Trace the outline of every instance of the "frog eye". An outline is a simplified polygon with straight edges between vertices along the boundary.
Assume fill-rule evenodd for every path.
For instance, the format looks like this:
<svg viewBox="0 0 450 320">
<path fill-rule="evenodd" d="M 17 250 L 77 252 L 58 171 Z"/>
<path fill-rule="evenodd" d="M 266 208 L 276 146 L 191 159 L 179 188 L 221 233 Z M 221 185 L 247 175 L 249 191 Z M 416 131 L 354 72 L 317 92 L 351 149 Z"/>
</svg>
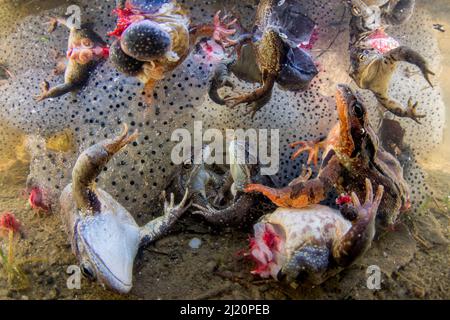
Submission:
<svg viewBox="0 0 450 320">
<path fill-rule="evenodd" d="M 92 281 L 94 281 L 96 278 L 95 274 L 92 269 L 89 263 L 85 262 L 83 262 L 80 266 L 81 273 L 88 279 Z"/>
<path fill-rule="evenodd" d="M 81 43 L 84 47 L 89 48 L 93 47 L 94 44 L 93 44 L 92 40 L 91 40 L 87 38 L 83 38 L 81 41 Z"/>
<path fill-rule="evenodd" d="M 358 56 L 358 58 L 360 61 L 364 61 L 366 59 L 366 55 L 364 53 L 360 53 Z"/>
<path fill-rule="evenodd" d="M 353 15 L 355 16 L 359 16 L 361 15 L 361 11 L 359 7 L 355 5 L 353 5 L 351 9 Z"/>
<path fill-rule="evenodd" d="M 365 113 L 364 110 L 363 106 L 358 102 L 356 102 L 353 106 L 353 112 L 356 117 L 360 119 L 363 118 Z"/>
</svg>

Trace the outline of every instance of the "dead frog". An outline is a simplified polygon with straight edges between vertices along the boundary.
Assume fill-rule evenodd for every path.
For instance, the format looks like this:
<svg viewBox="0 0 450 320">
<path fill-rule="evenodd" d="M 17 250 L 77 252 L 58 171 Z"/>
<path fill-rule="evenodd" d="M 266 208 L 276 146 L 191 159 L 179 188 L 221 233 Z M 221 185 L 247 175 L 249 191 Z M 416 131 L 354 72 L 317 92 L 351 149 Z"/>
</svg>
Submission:
<svg viewBox="0 0 450 320">
<path fill-rule="evenodd" d="M 64 83 L 51 88 L 48 81 L 44 80 L 41 85 L 41 94 L 35 97 L 35 100 L 40 101 L 46 99 L 59 97 L 65 94 L 79 89 L 85 85 L 94 69 L 99 63 L 108 58 L 109 50 L 106 44 L 99 35 L 94 32 L 90 24 L 84 24 L 78 29 L 74 26 L 70 26 L 64 18 L 51 18 L 49 31 L 52 32 L 58 24 L 66 26 L 70 31 L 66 56 L 67 60 L 67 64 L 65 68 L 64 79 Z"/>
<path fill-rule="evenodd" d="M 327 193 L 332 190 L 342 193 L 355 191 L 359 197 L 363 197 L 364 179 L 367 178 L 374 183 L 384 187 L 384 195 L 379 209 L 378 220 L 383 227 L 393 227 L 401 210 L 407 210 L 410 206 L 410 189 L 403 176 L 403 170 L 397 159 L 383 149 L 376 134 L 369 121 L 367 110 L 350 88 L 344 85 L 340 85 L 336 94 L 336 99 L 339 121 L 329 134 L 325 141 L 306 142 L 302 141 L 292 145 L 301 147 L 294 155 L 294 158 L 304 151 L 310 151 L 310 162 L 318 157 L 319 150 L 324 149 L 321 166 L 317 177 L 313 179 L 301 177 L 293 181 L 289 186 L 279 189 L 275 189 L 256 184 L 250 184 L 245 188 L 245 192 L 261 192 L 278 206 L 288 208 L 303 208 L 311 204 L 315 204 L 326 199 Z"/>
<path fill-rule="evenodd" d="M 251 33 L 246 33 L 226 46 L 235 46 L 236 55 L 218 65 L 212 79 L 209 92 L 211 99 L 218 104 L 234 107 L 240 104 L 246 104 L 250 106 L 252 116 L 270 100 L 273 88 L 276 82 L 283 89 L 291 91 L 303 91 L 307 89 L 313 78 L 317 75 L 318 71 L 312 57 L 302 46 L 309 44 L 316 24 L 302 13 L 298 3 L 294 1 L 262 0 L 258 4 L 255 24 Z M 241 80 L 254 83 L 261 83 L 261 87 L 250 93 L 224 98 L 220 97 L 218 90 L 225 86 L 234 87 L 229 76 L 230 72 L 234 73 Z"/>
<path fill-rule="evenodd" d="M 102 141 L 85 150 L 79 157 L 73 169 L 72 176 L 72 183 L 65 188 L 60 197 L 60 203 L 64 222 L 71 241 L 73 251 L 79 262 L 82 273 L 92 281 L 96 280 L 107 287 L 120 293 L 128 293 L 132 287 L 132 277 L 133 263 L 139 248 L 156 240 L 166 233 L 181 215 L 185 212 L 188 193 L 187 189 L 183 199 L 178 205 L 174 205 L 174 197 L 172 193 L 169 202 L 164 202 L 164 215 L 151 221 L 140 228 L 130 213 L 107 192 L 95 187 L 95 180 L 109 160 L 118 152 L 128 144 L 137 138 L 137 132 L 128 136 L 128 129 L 125 125 L 122 133 L 116 138 Z"/>
<path fill-rule="evenodd" d="M 410 118 L 419 123 L 419 119 L 426 116 L 417 114 L 417 110 L 418 102 L 414 103 L 411 97 L 406 108 L 398 101 L 389 96 L 388 92 L 392 76 L 397 67 L 398 62 L 404 61 L 417 66 L 428 83 L 432 87 L 429 76 L 434 74 L 429 68 L 425 59 L 417 52 L 406 46 L 402 46 L 394 39 L 386 34 L 382 25 L 373 21 L 379 20 L 380 16 L 380 12 L 376 13 L 367 17 L 365 13 L 369 9 L 361 9 L 366 7 L 363 1 L 353 1 L 360 3 L 361 8 L 356 9 L 355 4 L 352 10 L 353 16 L 351 20 L 350 31 L 350 48 L 351 70 L 350 74 L 353 79 L 360 88 L 372 91 L 381 105 L 396 116 Z"/>
<path fill-rule="evenodd" d="M 254 236 L 251 240 L 249 254 L 257 264 L 257 268 L 251 272 L 266 279 L 271 276 L 276 280 L 285 280 L 290 283 L 295 282 L 318 285 L 347 267 L 364 254 L 371 245 L 375 234 L 375 219 L 384 191 L 382 186 L 378 186 L 375 197 L 373 193 L 371 181 L 365 179 L 365 201 L 362 205 L 357 195 L 353 193 L 347 202 L 341 204 L 340 211 L 321 205 L 312 205 L 301 209 L 285 208 L 279 208 L 273 213 L 263 216 L 258 223 L 254 225 Z"/>
<path fill-rule="evenodd" d="M 204 162 L 200 164 L 185 166 L 180 170 L 176 171 L 175 175 L 177 178 L 178 193 L 184 193 L 187 186 L 189 188 L 192 206 L 196 208 L 192 213 L 201 216 L 209 223 L 218 227 L 231 226 L 241 226 L 252 219 L 249 215 L 251 208 L 255 206 L 257 199 L 256 195 L 249 194 L 244 192 L 244 187 L 250 182 L 271 183 L 270 178 L 260 175 L 256 157 L 249 150 L 249 145 L 235 139 L 228 145 L 228 161 L 229 165 L 213 163 L 208 158 L 211 152 L 209 144 L 203 148 Z"/>
<path fill-rule="evenodd" d="M 124 74 L 137 77 L 145 85 L 146 101 L 150 106 L 153 98 L 153 90 L 157 83 L 169 72 L 173 70 L 182 63 L 198 40 L 203 37 L 211 37 L 219 43 L 228 43 L 229 37 L 237 31 L 231 28 L 236 20 L 225 22 L 228 17 L 220 18 L 220 11 L 214 16 L 214 23 L 198 25 L 192 25 L 187 11 L 176 1 L 172 0 L 129 0 L 125 1 L 117 1 L 117 7 L 115 11 L 118 16 L 117 28 L 108 35 L 118 38 L 111 46 L 110 59 L 115 68 Z"/>
</svg>

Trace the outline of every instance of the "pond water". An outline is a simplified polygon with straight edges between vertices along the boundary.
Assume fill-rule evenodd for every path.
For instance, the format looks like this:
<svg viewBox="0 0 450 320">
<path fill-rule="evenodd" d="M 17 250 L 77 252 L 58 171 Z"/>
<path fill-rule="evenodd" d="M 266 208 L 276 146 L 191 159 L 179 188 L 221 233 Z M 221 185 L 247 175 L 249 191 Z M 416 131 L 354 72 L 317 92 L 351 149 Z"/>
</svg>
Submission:
<svg viewBox="0 0 450 320">
<path fill-rule="evenodd" d="M 409 98 L 418 102 L 418 113 L 426 116 L 419 123 L 382 112 L 374 93 L 359 88 L 350 76 L 349 33 L 351 11 L 343 1 L 294 1 L 316 25 L 310 54 L 319 71 L 305 92 L 284 91 L 276 83 L 270 100 L 252 118 L 245 106 L 230 108 L 214 103 L 208 96 L 209 85 L 216 66 L 229 54 L 212 41 L 202 40 L 177 67 L 167 72 L 154 88 L 152 105 L 148 107 L 143 85 L 136 77 L 123 75 L 99 53 L 99 63 L 83 87 L 58 97 L 37 102 L 43 80 L 53 87 L 63 82 L 69 30 L 61 26 L 48 33 L 50 17 L 63 16 L 69 6 L 80 11 L 82 23 L 88 22 L 109 47 L 115 39 L 107 35 L 116 25 L 115 1 L 0 0 L 0 213 L 11 212 L 21 222 L 21 233 L 11 240 L 1 233 L 0 299 L 350 299 L 449 299 L 449 279 L 450 133 L 448 107 L 450 103 L 450 2 L 446 0 L 417 0 L 413 16 L 402 25 L 390 26 L 385 30 L 401 44 L 410 47 L 424 57 L 433 73 L 430 87 L 415 66 L 402 62 L 393 74 L 389 94 L 405 105 Z M 80 154 L 94 144 L 118 134 L 124 123 L 140 133 L 138 138 L 110 160 L 94 183 L 115 198 L 141 226 L 163 213 L 161 192 L 168 188 L 168 181 L 177 177 L 181 166 L 173 163 L 173 133 L 182 128 L 193 134 L 201 124 L 203 131 L 214 129 L 225 137 L 225 129 L 277 130 L 279 137 L 275 160 L 280 168 L 270 179 L 276 187 L 285 186 L 300 174 L 307 161 L 305 154 L 292 162 L 290 144 L 296 141 L 324 138 L 338 120 L 335 98 L 338 84 L 348 84 L 368 110 L 370 121 L 380 137 L 384 134 L 378 130 L 382 119 L 394 120 L 404 131 L 404 139 L 392 147 L 404 171 L 404 177 L 411 190 L 411 208 L 401 215 L 393 230 L 378 229 L 370 249 L 352 265 L 320 285 L 289 284 L 251 275 L 255 263 L 242 252 L 249 252 L 249 237 L 257 217 L 238 227 L 212 225 L 189 210 L 177 221 L 166 235 L 139 251 L 133 267 L 133 287 L 128 294 L 119 294 L 83 277 L 79 289 L 69 289 L 67 267 L 80 264 L 72 250 L 59 198 L 63 190 L 72 180 L 72 170 Z M 233 13 L 245 29 L 252 29 L 258 1 L 183 0 L 178 2 L 188 11 L 192 26 L 211 22 L 217 10 Z M 367 289 L 367 267 L 380 266 L 382 281 L 380 290 Z M 226 88 L 222 95 L 253 91 L 258 85 L 246 83 L 233 75 L 234 89 Z M 265 197 L 258 197 L 258 202 L 249 211 L 254 217 L 273 209 Z M 336 193 L 331 193 L 323 203 L 334 205 Z M 17 266 L 19 271 L 11 271 L 11 266 Z M 176 194 L 177 204 L 182 195 Z"/>
</svg>

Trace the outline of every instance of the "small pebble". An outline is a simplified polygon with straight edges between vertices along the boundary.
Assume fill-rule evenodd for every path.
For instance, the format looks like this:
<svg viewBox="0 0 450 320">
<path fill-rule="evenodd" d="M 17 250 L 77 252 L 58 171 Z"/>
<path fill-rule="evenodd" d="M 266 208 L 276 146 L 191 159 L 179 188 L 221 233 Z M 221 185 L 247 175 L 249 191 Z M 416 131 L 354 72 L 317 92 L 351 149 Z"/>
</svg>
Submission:
<svg viewBox="0 0 450 320">
<path fill-rule="evenodd" d="M 189 243 L 190 248 L 193 249 L 199 249 L 202 243 L 202 240 L 198 238 L 192 238 Z"/>
</svg>

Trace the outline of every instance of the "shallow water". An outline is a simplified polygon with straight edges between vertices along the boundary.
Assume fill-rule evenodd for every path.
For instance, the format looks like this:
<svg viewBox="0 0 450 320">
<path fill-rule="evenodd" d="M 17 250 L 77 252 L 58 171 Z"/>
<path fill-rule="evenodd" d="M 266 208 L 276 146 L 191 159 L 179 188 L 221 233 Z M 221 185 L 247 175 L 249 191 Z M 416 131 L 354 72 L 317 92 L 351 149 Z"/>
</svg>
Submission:
<svg viewBox="0 0 450 320">
<path fill-rule="evenodd" d="M 15 241 L 16 260 L 23 262 L 21 267 L 28 282 L 26 286 L 7 282 L 5 269 L 0 269 L 0 299 L 100 299 L 104 298 L 173 299 L 246 299 L 327 299 L 359 298 L 376 299 L 449 299 L 448 219 L 450 200 L 450 135 L 448 107 L 450 103 L 450 3 L 446 1 L 419 1 L 413 18 L 405 25 L 391 31 L 396 37 L 424 55 L 437 75 L 431 79 L 435 86 L 432 90 L 415 74 L 399 83 L 398 79 L 409 71 L 403 64 L 394 79 L 399 88 L 392 93 L 402 100 L 413 94 L 420 100 L 420 111 L 428 115 L 421 126 L 403 118 L 400 122 L 407 132 L 404 140 L 414 150 L 407 174 L 413 193 L 413 210 L 403 216 L 396 231 L 380 234 L 362 260 L 320 286 L 296 288 L 273 281 L 254 278 L 250 273 L 253 263 L 236 254 L 247 247 L 251 227 L 215 229 L 200 219 L 187 216 L 178 223 L 170 234 L 144 250 L 136 263 L 133 289 L 129 295 L 117 295 L 83 279 L 81 290 L 69 290 L 66 285 L 68 265 L 77 264 L 59 216 L 58 198 L 61 190 L 70 180 L 70 172 L 79 153 L 93 143 L 118 131 L 118 123 L 126 122 L 141 132 L 137 143 L 113 159 L 97 183 L 114 196 L 143 224 L 158 213 L 159 195 L 174 166 L 170 162 L 170 137 L 174 129 L 185 127 L 192 131 L 194 120 L 201 120 L 206 128 L 280 128 L 281 171 L 273 178 L 282 186 L 296 176 L 306 159 L 302 158 L 293 164 L 289 159 L 292 150 L 286 145 L 296 140 L 317 138 L 325 135 L 336 120 L 333 96 L 337 83 L 346 83 L 355 88 L 347 74 L 348 13 L 338 1 L 304 1 L 305 12 L 319 24 L 319 39 L 312 52 L 320 64 L 320 73 L 307 92 L 297 95 L 275 89 L 272 101 L 251 121 L 243 110 L 229 109 L 213 104 L 205 95 L 210 69 L 201 55 L 194 53 L 156 88 L 156 104 L 161 112 L 147 111 L 142 103 L 141 86 L 135 79 L 121 76 L 106 62 L 97 69 L 87 86 L 78 93 L 40 103 L 33 102 L 32 96 L 38 93 L 40 80 L 48 79 L 55 85 L 63 76 L 49 77 L 55 65 L 55 51 L 64 53 L 68 34 L 62 27 L 48 36 L 44 22 L 49 15 L 62 13 L 73 2 L 81 5 L 84 18 L 94 21 L 96 31 L 103 36 L 114 25 L 113 1 L 0 1 L 0 63 L 13 75 L 0 85 L 0 212 L 11 211 L 22 221 L 25 237 Z M 237 9 L 245 23 L 251 23 L 257 1 L 208 1 L 181 1 L 191 8 L 194 22 L 207 21 L 218 8 Z M 50 214 L 40 214 L 31 209 L 25 193 L 28 177 L 47 191 L 54 211 Z M 383 271 L 382 290 L 373 291 L 366 288 L 366 267 L 375 264 Z M 376 124 L 379 117 L 373 97 L 367 92 L 360 92 L 371 111 L 371 121 Z M 198 250 L 188 246 L 194 237 L 202 240 Z M 445 33 L 432 28 L 435 23 L 444 25 Z M 252 86 L 239 84 L 235 90 L 247 90 Z M 5 247 L 6 239 L 0 241 Z"/>
</svg>

